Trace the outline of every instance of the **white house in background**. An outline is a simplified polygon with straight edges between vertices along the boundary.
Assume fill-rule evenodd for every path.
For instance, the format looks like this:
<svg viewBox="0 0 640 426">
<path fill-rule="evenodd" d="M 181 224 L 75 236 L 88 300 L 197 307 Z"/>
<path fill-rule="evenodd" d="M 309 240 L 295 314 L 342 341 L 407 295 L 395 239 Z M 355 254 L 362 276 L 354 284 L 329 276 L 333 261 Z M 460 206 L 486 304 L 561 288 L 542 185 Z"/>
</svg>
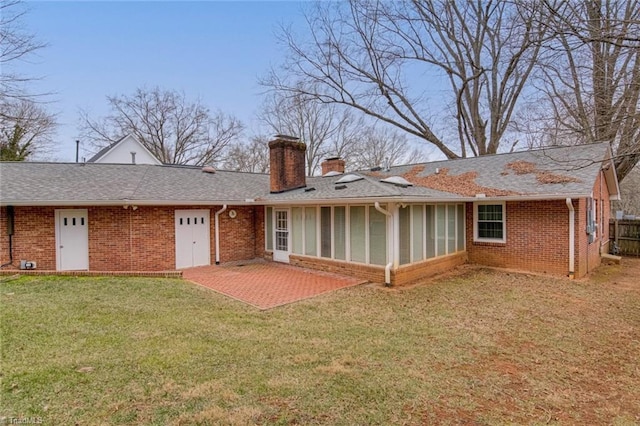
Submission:
<svg viewBox="0 0 640 426">
<path fill-rule="evenodd" d="M 90 163 L 129 164 L 143 164 L 162 165 L 162 162 L 156 157 L 133 135 L 129 135 L 124 137 L 112 144 L 102 149 L 87 161 Z"/>
</svg>

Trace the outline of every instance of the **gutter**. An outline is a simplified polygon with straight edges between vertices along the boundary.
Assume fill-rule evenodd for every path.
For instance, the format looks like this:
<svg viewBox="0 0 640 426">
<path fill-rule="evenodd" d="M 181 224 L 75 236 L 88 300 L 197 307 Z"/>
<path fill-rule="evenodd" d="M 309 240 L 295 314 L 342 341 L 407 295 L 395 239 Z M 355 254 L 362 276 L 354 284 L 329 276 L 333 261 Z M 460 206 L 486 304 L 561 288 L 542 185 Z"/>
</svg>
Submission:
<svg viewBox="0 0 640 426">
<path fill-rule="evenodd" d="M 566 204 L 569 210 L 569 278 L 574 280 L 575 276 L 575 211 L 572 202 L 572 198 L 566 198 Z"/>
<path fill-rule="evenodd" d="M 194 206 L 219 205 L 223 204 L 240 206 L 255 205 L 278 206 L 327 204 L 328 205 L 358 204 L 379 202 L 380 203 L 456 203 L 482 201 L 534 201 L 574 199 L 588 197 L 589 193 L 572 193 L 568 194 L 561 194 L 545 195 L 539 194 L 528 196 L 480 197 L 464 197 L 438 198 L 426 196 L 381 197 L 377 198 L 367 197 L 297 199 L 293 198 L 287 199 L 249 198 L 242 200 L 138 200 L 131 199 L 107 200 L 12 200 L 1 198 L 0 206 L 12 205 L 17 206 L 119 206 L 127 205 L 146 206 Z M 617 199 L 612 196 L 612 200 Z"/>
<path fill-rule="evenodd" d="M 131 199 L 109 200 L 52 200 L 40 201 L 18 200 L 9 200 L 1 199 L 0 206 L 4 206 L 8 205 L 30 207 L 36 206 L 49 207 L 64 207 L 68 206 L 73 207 L 85 207 L 98 206 L 102 207 L 125 206 L 193 206 L 230 205 L 244 206 L 255 205 L 261 205 L 265 204 L 254 199 L 234 200 L 135 200 Z"/>
<path fill-rule="evenodd" d="M 215 213 L 215 253 L 215 264 L 218 265 L 220 264 L 220 243 L 219 220 L 219 215 L 227 210 L 227 204 L 224 204 L 222 208 Z"/>
<path fill-rule="evenodd" d="M 393 266 L 393 260 L 385 266 L 385 286 L 391 286 L 391 270 Z M 374 205 L 376 209 L 387 217 L 392 218 L 392 214 L 388 211 L 382 208 L 381 208 L 380 204 L 377 200 Z M 392 221 L 388 221 L 391 225 L 391 231 L 390 233 L 392 237 L 388 243 L 388 247 L 393 247 L 393 236 L 395 235 L 393 231 L 393 225 Z M 388 259 L 393 259 L 393 249 L 388 254 Z"/>
</svg>

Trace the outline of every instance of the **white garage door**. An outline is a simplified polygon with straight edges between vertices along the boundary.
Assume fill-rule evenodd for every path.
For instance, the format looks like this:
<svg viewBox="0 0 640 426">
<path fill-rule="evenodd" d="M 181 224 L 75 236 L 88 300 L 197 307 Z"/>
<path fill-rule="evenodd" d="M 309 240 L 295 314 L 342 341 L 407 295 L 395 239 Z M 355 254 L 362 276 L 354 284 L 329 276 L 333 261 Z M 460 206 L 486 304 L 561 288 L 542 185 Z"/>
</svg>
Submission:
<svg viewBox="0 0 640 426">
<path fill-rule="evenodd" d="M 175 238 L 176 260 L 176 269 L 179 269 L 210 264 L 210 239 L 209 210 L 175 210 Z"/>
<path fill-rule="evenodd" d="M 56 225 L 57 269 L 62 271 L 65 270 L 88 270 L 89 266 L 88 235 L 88 213 L 87 209 L 61 209 L 55 211 Z"/>
</svg>

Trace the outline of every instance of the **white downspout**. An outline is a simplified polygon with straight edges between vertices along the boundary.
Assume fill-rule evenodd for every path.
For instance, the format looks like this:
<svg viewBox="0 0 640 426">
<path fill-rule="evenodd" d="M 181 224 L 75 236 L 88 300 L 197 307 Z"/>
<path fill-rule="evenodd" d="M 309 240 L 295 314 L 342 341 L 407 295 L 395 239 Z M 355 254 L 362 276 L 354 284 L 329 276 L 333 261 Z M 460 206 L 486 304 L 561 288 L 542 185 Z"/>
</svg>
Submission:
<svg viewBox="0 0 640 426">
<path fill-rule="evenodd" d="M 571 279 L 575 278 L 575 215 L 575 211 L 572 202 L 571 198 L 566 198 L 566 203 L 569 210 L 569 278 Z"/>
<path fill-rule="evenodd" d="M 225 212 L 227 208 L 227 204 L 224 204 L 222 208 L 223 209 L 221 209 L 215 213 L 215 246 L 215 264 L 218 265 L 220 264 L 220 244 L 219 221 L 219 215 L 224 212 Z"/>
<path fill-rule="evenodd" d="M 393 260 L 385 266 L 385 285 L 390 287 L 391 283 L 391 270 L 393 266 Z M 380 207 L 380 203 L 376 201 L 374 205 L 376 209 L 387 217 L 392 218 L 392 214 L 388 211 Z M 391 219 L 388 223 L 392 232 L 390 232 L 392 238 L 389 240 L 393 241 L 393 222 Z M 393 251 L 388 254 L 388 259 L 393 259 Z M 390 244 L 388 242 L 387 246 L 392 248 L 394 244 Z"/>
</svg>

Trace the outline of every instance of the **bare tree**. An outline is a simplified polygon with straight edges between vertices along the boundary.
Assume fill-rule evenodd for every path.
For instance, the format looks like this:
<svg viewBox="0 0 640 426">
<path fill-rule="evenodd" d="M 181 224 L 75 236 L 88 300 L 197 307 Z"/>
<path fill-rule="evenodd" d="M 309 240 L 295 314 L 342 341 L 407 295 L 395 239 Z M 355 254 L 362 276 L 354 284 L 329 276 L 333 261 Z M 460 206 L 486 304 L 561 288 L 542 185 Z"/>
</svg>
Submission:
<svg viewBox="0 0 640 426">
<path fill-rule="evenodd" d="M 289 30 L 283 31 L 283 40 L 291 52 L 290 59 L 284 64 L 285 75 L 281 69 L 272 71 L 261 83 L 280 91 L 297 94 L 326 103 L 345 105 L 425 140 L 450 158 L 496 153 L 528 78 L 536 62 L 546 30 L 539 16 L 542 10 L 522 6 L 523 2 L 465 0 L 456 2 L 445 0 L 388 2 L 360 0 L 351 0 L 347 3 L 322 3 L 307 17 L 311 40 L 305 44 Z M 429 81 L 414 78 L 418 76 L 442 76 L 449 85 L 447 100 L 452 107 L 449 127 L 457 129 L 456 137 L 446 141 L 436 128 L 436 120 L 443 118 L 428 109 Z"/>
<path fill-rule="evenodd" d="M 270 163 L 269 151 L 268 146 L 269 138 L 264 136 L 254 136 L 247 142 L 236 142 L 229 147 L 223 166 L 226 170 L 231 170 L 244 172 L 261 173 L 266 173 L 269 171 Z"/>
<path fill-rule="evenodd" d="M 410 145 L 406 133 L 395 129 L 372 126 L 362 128 L 353 152 L 346 162 L 349 168 L 358 169 L 366 169 L 376 167 L 381 167 L 385 168 L 400 164 L 421 162 L 427 160 L 426 156 L 423 151 L 416 149 L 409 149 Z"/>
<path fill-rule="evenodd" d="M 620 184 L 621 200 L 619 201 L 614 201 L 612 206 L 614 210 L 622 210 L 627 213 L 635 215 L 640 217 L 640 166 L 637 166 L 628 173 L 625 180 Z"/>
<path fill-rule="evenodd" d="M 42 106 L 30 100 L 21 99 L 8 101 L 4 100 L 0 102 L 0 161 L 24 161 L 50 154 L 53 144 L 53 137 L 56 127 L 55 117 L 47 112 Z"/>
<path fill-rule="evenodd" d="M 545 22 L 556 37 L 547 48 L 551 52 L 558 52 L 544 61 L 540 88 L 546 95 L 552 116 L 548 134 L 552 138 L 563 142 L 586 143 L 608 141 L 614 149 L 616 170 L 621 182 L 640 159 L 640 31 L 640 0 L 585 0 L 578 2 L 563 2 L 558 5 L 545 3 L 551 18 Z"/>
<path fill-rule="evenodd" d="M 259 115 L 262 122 L 275 134 L 287 134 L 298 137 L 306 144 L 306 169 L 309 176 L 318 171 L 320 163 L 326 156 L 340 156 L 346 159 L 351 151 L 350 147 L 355 141 L 357 132 L 361 130 L 363 120 L 356 120 L 350 112 L 336 105 L 323 104 L 314 99 L 299 93 L 287 94 L 279 92 L 273 92 L 266 100 Z"/>
<path fill-rule="evenodd" d="M 27 31 L 23 22 L 23 18 L 26 12 L 22 2 L 18 0 L 0 0 L 0 100 L 7 102 L 11 99 L 27 99 L 31 97 L 25 87 L 26 83 L 33 80 L 33 78 L 19 73 L 15 71 L 15 64 L 28 58 L 32 53 L 45 46 L 45 44 L 37 41 L 33 34 Z"/>
<path fill-rule="evenodd" d="M 188 101 L 183 93 L 157 88 L 150 89 L 137 89 L 133 95 L 112 96 L 106 97 L 111 109 L 111 114 L 99 120 L 94 120 L 85 112 L 81 113 L 83 136 L 96 147 L 102 147 L 119 140 L 123 135 L 132 134 L 162 162 L 170 164 L 214 164 L 223 159 L 224 152 L 228 145 L 239 137 L 243 130 L 243 125 L 238 119 L 220 112 L 213 114 L 199 101 Z"/>
</svg>

